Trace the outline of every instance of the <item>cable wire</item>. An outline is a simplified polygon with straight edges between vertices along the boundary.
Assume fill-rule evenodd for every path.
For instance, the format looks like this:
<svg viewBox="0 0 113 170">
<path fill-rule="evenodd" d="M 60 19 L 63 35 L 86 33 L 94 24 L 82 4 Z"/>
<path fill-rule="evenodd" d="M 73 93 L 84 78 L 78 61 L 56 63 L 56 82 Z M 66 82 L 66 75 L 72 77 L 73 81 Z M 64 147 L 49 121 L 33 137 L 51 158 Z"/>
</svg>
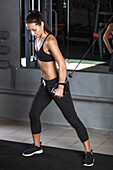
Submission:
<svg viewBox="0 0 113 170">
<path fill-rule="evenodd" d="M 112 18 L 113 18 L 113 14 L 110 19 L 108 21 L 104 27 L 101 31 L 98 36 L 93 42 L 86 52 L 83 56 L 81 60 L 80 60 L 76 66 L 72 71 L 72 72 L 68 74 L 67 79 L 65 83 L 71 78 L 72 78 L 72 76 L 74 72 L 80 64 L 82 61 L 86 56 L 90 50 L 99 38 L 106 27 L 106 25 L 108 25 Z"/>
</svg>

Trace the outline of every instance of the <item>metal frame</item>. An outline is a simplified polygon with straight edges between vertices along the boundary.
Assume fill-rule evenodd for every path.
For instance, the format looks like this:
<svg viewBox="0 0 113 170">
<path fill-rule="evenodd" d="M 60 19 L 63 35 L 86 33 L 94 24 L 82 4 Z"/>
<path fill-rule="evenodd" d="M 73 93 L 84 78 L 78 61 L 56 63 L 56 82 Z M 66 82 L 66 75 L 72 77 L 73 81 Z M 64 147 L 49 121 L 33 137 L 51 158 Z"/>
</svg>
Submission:
<svg viewBox="0 0 113 170">
<path fill-rule="evenodd" d="M 40 0 L 38 0 L 38 11 L 40 11 Z"/>
<path fill-rule="evenodd" d="M 69 2 L 71 1 L 67 0 L 67 57 L 69 60 L 69 30 L 70 20 L 70 16 L 69 11 L 70 3 Z"/>
<path fill-rule="evenodd" d="M 29 67 L 30 65 L 30 60 L 29 47 L 29 32 L 26 27 L 26 24 L 25 27 L 25 51 L 26 63 L 26 67 Z M 25 20 L 26 18 L 29 13 L 29 0 L 25 0 L 24 2 L 25 2 L 24 6 L 25 12 Z"/>
<path fill-rule="evenodd" d="M 47 21 L 47 2 L 46 1 L 48 0 L 42 0 L 43 7 L 42 10 L 42 14 L 46 21 Z"/>
<path fill-rule="evenodd" d="M 48 8 L 49 11 L 48 20 L 48 24 L 51 31 L 52 31 L 52 0 L 49 0 L 48 5 L 49 10 Z"/>
<path fill-rule="evenodd" d="M 34 36 L 31 36 L 31 44 L 32 54 L 34 57 L 35 53 L 34 49 L 35 47 L 34 43 L 35 39 Z M 33 12 L 34 9 L 34 0 L 32 0 L 32 7 L 31 8 Z"/>
</svg>

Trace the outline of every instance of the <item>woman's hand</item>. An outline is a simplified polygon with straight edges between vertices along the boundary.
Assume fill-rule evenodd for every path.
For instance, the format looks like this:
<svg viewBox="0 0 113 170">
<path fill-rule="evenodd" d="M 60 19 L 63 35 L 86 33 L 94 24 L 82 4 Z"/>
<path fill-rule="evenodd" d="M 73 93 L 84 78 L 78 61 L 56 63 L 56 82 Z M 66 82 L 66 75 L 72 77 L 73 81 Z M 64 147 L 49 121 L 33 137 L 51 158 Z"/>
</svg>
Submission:
<svg viewBox="0 0 113 170">
<path fill-rule="evenodd" d="M 55 92 L 54 96 L 59 97 L 57 98 L 62 98 L 63 97 L 64 87 L 65 86 L 60 85 L 62 86 L 59 86 L 56 90 L 55 88 Z"/>
<path fill-rule="evenodd" d="M 110 54 L 113 54 L 113 49 L 111 49 L 109 50 Z"/>
</svg>

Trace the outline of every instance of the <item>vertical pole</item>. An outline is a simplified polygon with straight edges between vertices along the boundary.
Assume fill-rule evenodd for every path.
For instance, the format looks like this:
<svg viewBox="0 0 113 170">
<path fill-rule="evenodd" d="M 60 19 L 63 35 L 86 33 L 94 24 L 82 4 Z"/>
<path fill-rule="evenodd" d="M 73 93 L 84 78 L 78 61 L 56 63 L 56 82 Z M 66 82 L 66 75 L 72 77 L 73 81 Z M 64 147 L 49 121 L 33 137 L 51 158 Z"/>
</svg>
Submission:
<svg viewBox="0 0 113 170">
<path fill-rule="evenodd" d="M 32 10 L 34 10 L 34 0 L 32 0 Z"/>
<path fill-rule="evenodd" d="M 49 8 L 49 17 L 48 24 L 51 31 L 52 31 L 52 0 L 49 0 L 49 4 L 48 2 Z"/>
<path fill-rule="evenodd" d="M 96 16 L 95 25 L 94 32 L 97 32 L 98 23 L 99 15 L 100 2 L 100 0 L 98 0 L 97 8 L 96 12 Z"/>
<path fill-rule="evenodd" d="M 32 41 L 32 45 L 31 43 L 32 47 L 32 55 L 34 58 L 35 53 L 34 52 L 34 43 L 35 39 L 34 36 L 31 37 Z M 32 0 L 32 12 L 34 9 L 34 0 Z"/>
<path fill-rule="evenodd" d="M 20 0 L 20 17 L 22 17 L 22 0 Z"/>
<path fill-rule="evenodd" d="M 98 29 L 99 41 L 99 48 L 100 60 L 103 60 L 103 54 L 102 43 L 102 39 L 101 28 Z"/>
<path fill-rule="evenodd" d="M 29 49 L 29 32 L 26 27 L 26 24 L 25 27 L 25 51 L 26 63 L 26 67 L 29 67 L 30 66 L 30 62 Z M 29 13 L 29 0 L 25 0 L 24 8 L 25 10 L 25 20 L 26 18 Z"/>
<path fill-rule="evenodd" d="M 43 3 L 42 8 L 42 14 L 46 21 L 47 21 L 47 5 L 46 1 L 48 0 L 42 0 L 42 5 Z"/>
<path fill-rule="evenodd" d="M 69 17 L 70 19 L 69 10 L 69 0 L 67 0 L 67 58 L 69 58 L 69 26 L 70 22 Z"/>
<path fill-rule="evenodd" d="M 40 0 L 38 0 L 38 11 L 40 11 Z"/>
<path fill-rule="evenodd" d="M 98 23 L 99 15 L 100 2 L 100 0 L 98 0 L 96 12 L 96 16 L 95 23 L 94 32 L 97 32 Z M 92 48 L 92 55 L 94 55 L 95 45 L 95 43 Z"/>
</svg>

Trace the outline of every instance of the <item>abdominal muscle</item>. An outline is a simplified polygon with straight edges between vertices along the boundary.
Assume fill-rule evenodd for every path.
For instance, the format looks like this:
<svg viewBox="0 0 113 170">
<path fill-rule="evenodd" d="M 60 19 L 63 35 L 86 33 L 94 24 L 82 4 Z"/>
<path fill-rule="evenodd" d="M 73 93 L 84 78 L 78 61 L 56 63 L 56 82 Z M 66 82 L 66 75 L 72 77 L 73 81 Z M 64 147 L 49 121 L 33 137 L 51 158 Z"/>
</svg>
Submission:
<svg viewBox="0 0 113 170">
<path fill-rule="evenodd" d="M 46 62 L 38 61 L 38 63 L 42 72 L 42 75 L 45 80 L 51 80 L 57 77 L 58 76 L 58 72 L 54 61 Z"/>
</svg>

